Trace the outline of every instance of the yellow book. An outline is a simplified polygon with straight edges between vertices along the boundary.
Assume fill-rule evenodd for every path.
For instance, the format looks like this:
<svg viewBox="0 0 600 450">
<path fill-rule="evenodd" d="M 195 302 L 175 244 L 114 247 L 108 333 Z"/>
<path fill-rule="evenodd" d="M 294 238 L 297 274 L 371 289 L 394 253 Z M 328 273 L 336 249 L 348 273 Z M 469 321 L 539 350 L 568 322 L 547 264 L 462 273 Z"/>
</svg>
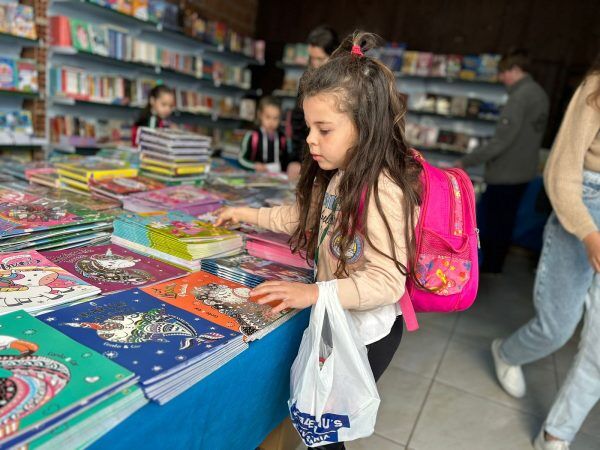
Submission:
<svg viewBox="0 0 600 450">
<path fill-rule="evenodd" d="M 169 175 L 182 175 L 201 174 L 206 172 L 206 166 L 190 167 L 179 167 L 174 169 L 161 167 L 142 163 L 141 168 L 152 172 Z"/>
<path fill-rule="evenodd" d="M 98 180 L 100 179 L 118 177 L 133 177 L 137 176 L 138 170 L 125 165 L 108 161 L 91 158 L 89 159 L 86 158 L 78 161 L 66 163 L 56 163 L 55 166 L 59 174 L 63 173 L 72 178 L 88 181 L 91 177 Z"/>
<path fill-rule="evenodd" d="M 60 181 L 68 186 L 72 187 L 77 188 L 77 191 L 84 191 L 89 192 L 89 188 L 87 182 L 81 182 L 73 179 L 67 178 L 61 178 Z"/>
</svg>

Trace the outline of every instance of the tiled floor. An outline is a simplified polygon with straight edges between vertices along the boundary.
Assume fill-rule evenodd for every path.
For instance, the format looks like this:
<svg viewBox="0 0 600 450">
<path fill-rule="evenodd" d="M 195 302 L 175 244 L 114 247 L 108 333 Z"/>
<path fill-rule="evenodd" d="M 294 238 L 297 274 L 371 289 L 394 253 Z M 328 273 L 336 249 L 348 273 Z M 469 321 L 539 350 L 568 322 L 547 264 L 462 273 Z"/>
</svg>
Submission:
<svg viewBox="0 0 600 450">
<path fill-rule="evenodd" d="M 346 444 L 349 450 L 526 450 L 532 448 L 531 441 L 539 429 L 558 389 L 567 372 L 577 346 L 576 338 L 555 354 L 524 368 L 528 383 L 528 394 L 522 401 L 511 398 L 502 391 L 494 377 L 489 346 L 495 337 L 507 335 L 532 316 L 531 294 L 534 274 L 532 263 L 523 255 L 511 255 L 506 273 L 498 278 L 482 278 L 479 297 L 475 305 L 467 312 L 453 315 L 425 315 L 420 317 L 421 329 L 415 333 L 406 333 L 392 364 L 377 385 L 382 399 L 378 417 L 375 436 Z M 574 450 L 600 449 L 600 405 L 596 405 L 572 446 Z"/>
</svg>

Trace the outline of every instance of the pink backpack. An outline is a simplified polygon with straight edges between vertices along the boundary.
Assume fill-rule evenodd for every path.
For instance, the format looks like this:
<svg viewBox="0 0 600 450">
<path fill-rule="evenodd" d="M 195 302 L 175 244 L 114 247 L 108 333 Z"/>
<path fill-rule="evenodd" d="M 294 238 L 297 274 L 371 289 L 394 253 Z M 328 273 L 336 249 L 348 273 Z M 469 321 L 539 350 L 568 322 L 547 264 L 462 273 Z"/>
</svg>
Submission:
<svg viewBox="0 0 600 450">
<path fill-rule="evenodd" d="M 411 278 L 407 278 L 405 294 L 399 301 L 407 330 L 413 331 L 419 328 L 415 312 L 440 312 L 445 313 L 465 310 L 472 305 L 477 295 L 479 272 L 478 265 L 479 231 L 476 226 L 475 197 L 472 184 L 467 174 L 461 169 L 440 169 L 429 164 L 419 152 L 413 151 L 416 159 L 422 164 L 422 201 L 418 222 L 415 230 L 416 246 L 416 277 L 425 289 L 414 282 Z"/>
</svg>

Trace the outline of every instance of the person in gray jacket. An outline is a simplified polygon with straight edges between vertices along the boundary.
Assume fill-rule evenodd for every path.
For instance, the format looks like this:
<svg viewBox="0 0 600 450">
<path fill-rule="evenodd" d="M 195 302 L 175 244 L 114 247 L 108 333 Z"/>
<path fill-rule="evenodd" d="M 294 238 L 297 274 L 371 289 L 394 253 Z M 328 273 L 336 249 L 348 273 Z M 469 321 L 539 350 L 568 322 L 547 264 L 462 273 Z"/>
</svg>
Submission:
<svg viewBox="0 0 600 450">
<path fill-rule="evenodd" d="M 478 219 L 481 227 L 481 242 L 483 254 L 481 273 L 501 273 L 510 244 L 518 207 L 529 182 L 537 176 L 539 169 L 539 151 L 547 122 L 549 106 L 549 100 L 545 90 L 528 74 L 529 60 L 526 52 L 519 50 L 504 56 L 499 63 L 499 79 L 507 87 L 509 96 L 506 105 L 503 107 L 495 133 L 489 142 L 478 147 L 456 163 L 456 167 L 464 168 L 485 163 L 485 180 L 488 187 L 480 200 Z"/>
</svg>

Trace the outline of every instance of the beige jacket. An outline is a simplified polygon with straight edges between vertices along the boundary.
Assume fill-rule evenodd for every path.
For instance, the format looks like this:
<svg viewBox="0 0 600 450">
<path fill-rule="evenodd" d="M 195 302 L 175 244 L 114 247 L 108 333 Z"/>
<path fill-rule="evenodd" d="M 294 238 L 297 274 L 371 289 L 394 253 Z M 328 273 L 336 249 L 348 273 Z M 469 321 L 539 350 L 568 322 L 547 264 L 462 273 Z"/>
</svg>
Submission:
<svg viewBox="0 0 600 450">
<path fill-rule="evenodd" d="M 587 78 L 579 87 L 571 100 L 564 117 L 558 134 L 555 140 L 544 174 L 546 190 L 556 213 L 563 227 L 569 232 L 575 235 L 582 241 L 589 233 L 599 230 L 582 199 L 583 169 L 600 173 L 600 109 L 587 104 L 587 97 L 600 87 L 600 75 L 595 75 Z"/>
</svg>

